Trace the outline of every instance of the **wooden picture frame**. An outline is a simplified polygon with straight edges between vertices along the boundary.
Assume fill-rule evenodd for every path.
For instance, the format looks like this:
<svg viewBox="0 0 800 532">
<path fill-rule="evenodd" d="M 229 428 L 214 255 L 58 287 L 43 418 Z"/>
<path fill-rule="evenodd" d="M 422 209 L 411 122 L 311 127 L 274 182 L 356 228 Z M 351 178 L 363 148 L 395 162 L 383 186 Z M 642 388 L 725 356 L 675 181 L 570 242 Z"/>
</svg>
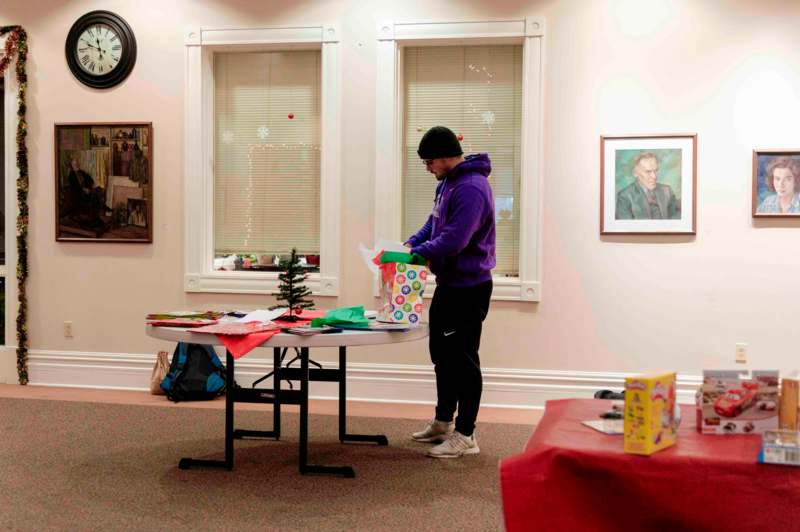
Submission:
<svg viewBox="0 0 800 532">
<path fill-rule="evenodd" d="M 800 150 L 753 150 L 752 186 L 752 218 L 800 218 Z"/>
<path fill-rule="evenodd" d="M 696 201 L 697 179 L 696 174 L 697 134 L 660 134 L 654 135 L 619 136 L 601 136 L 600 150 L 601 172 L 600 211 L 600 234 L 620 234 L 624 235 L 651 234 L 671 235 L 696 234 Z"/>
<path fill-rule="evenodd" d="M 152 243 L 153 211 L 153 131 L 151 122 L 110 122 L 106 123 L 67 123 L 55 124 L 54 132 L 55 160 L 55 227 L 56 241 Z"/>
</svg>

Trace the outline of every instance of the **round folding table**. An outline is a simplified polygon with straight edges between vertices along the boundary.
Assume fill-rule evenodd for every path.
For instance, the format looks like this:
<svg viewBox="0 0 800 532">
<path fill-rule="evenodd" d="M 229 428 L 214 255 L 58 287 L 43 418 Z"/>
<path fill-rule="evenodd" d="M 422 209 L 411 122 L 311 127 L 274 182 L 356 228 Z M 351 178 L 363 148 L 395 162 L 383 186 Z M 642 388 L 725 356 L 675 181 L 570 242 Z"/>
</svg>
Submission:
<svg viewBox="0 0 800 532">
<path fill-rule="evenodd" d="M 196 466 L 233 468 L 234 449 L 232 440 L 244 438 L 280 438 L 280 405 L 285 404 L 297 404 L 300 408 L 299 467 L 300 473 L 333 474 L 351 478 L 356 475 L 351 466 L 308 465 L 308 386 L 310 381 L 338 382 L 339 388 L 339 438 L 341 442 L 370 442 L 386 446 L 389 442 L 384 435 L 346 434 L 346 348 L 352 346 L 385 345 L 419 340 L 428 337 L 428 325 L 423 323 L 404 331 L 346 330 L 337 333 L 302 336 L 281 332 L 268 339 L 258 348 L 274 348 L 273 388 L 242 388 L 235 385 L 235 361 L 230 351 L 226 349 L 225 456 L 224 460 L 207 460 L 182 458 L 179 463 L 181 470 Z M 234 429 L 234 406 L 235 402 L 264 403 L 273 403 L 273 431 Z M 146 334 L 152 337 L 168 341 L 223 346 L 223 342 L 214 334 L 198 332 L 189 329 L 146 325 Z M 339 365 L 337 369 L 309 368 L 309 350 L 314 347 L 339 347 Z M 300 368 L 284 366 L 282 362 L 289 348 L 295 348 L 300 362 Z M 300 381 L 299 390 L 282 389 L 281 381 Z"/>
</svg>

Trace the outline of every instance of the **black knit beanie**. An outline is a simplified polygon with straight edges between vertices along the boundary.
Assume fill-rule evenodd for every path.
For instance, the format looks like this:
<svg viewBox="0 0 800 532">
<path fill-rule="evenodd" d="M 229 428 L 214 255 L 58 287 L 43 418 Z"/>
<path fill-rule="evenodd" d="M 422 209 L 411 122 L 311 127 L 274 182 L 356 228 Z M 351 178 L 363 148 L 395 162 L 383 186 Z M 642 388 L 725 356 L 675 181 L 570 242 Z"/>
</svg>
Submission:
<svg viewBox="0 0 800 532">
<path fill-rule="evenodd" d="M 431 128 L 425 133 L 420 142 L 417 152 L 421 159 L 432 159 L 459 156 L 463 154 L 460 144 L 455 134 L 449 128 L 442 126 L 436 126 Z"/>
</svg>

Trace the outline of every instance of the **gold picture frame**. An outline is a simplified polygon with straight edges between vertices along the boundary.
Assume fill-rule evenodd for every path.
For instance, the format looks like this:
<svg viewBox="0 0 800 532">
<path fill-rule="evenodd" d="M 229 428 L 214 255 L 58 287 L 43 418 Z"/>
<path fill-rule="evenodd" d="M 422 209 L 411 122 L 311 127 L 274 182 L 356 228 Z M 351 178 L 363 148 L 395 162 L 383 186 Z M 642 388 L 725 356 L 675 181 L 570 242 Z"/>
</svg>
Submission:
<svg viewBox="0 0 800 532">
<path fill-rule="evenodd" d="M 108 123 L 69 123 L 55 124 L 55 225 L 56 241 L 151 243 L 153 222 L 153 137 L 152 122 L 112 122 Z"/>
</svg>

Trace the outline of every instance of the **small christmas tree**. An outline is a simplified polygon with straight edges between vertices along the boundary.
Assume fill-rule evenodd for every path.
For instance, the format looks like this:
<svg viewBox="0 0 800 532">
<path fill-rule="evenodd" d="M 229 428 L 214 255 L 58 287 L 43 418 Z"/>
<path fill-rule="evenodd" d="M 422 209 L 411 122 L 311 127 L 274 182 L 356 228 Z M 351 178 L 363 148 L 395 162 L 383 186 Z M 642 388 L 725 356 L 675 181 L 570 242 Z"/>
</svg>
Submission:
<svg viewBox="0 0 800 532">
<path fill-rule="evenodd" d="M 281 260 L 279 266 L 282 270 L 278 277 L 280 281 L 279 288 L 280 292 L 272 294 L 277 296 L 277 301 L 285 301 L 287 305 L 277 305 L 271 308 L 278 308 L 282 306 L 289 306 L 289 315 L 280 319 L 287 321 L 298 321 L 302 309 L 313 308 L 314 304 L 312 300 L 305 298 L 312 293 L 303 283 L 307 279 L 307 274 L 299 265 L 299 260 L 296 253 L 296 249 L 293 247 L 289 260 Z"/>
</svg>

